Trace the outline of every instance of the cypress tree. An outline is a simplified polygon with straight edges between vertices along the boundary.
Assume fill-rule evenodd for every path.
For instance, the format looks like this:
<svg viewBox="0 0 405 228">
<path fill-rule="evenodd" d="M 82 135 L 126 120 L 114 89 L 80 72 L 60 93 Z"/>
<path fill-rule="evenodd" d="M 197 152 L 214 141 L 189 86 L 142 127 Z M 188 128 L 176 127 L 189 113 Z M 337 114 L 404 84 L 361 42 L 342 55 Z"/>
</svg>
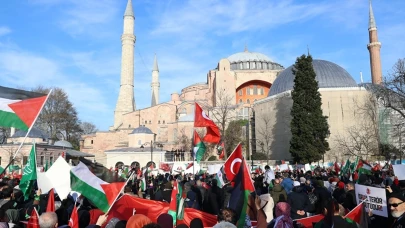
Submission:
<svg viewBox="0 0 405 228">
<path fill-rule="evenodd" d="M 292 94 L 293 105 L 291 111 L 292 120 L 290 126 L 292 137 L 290 141 L 290 152 L 294 161 L 303 164 L 318 161 L 322 159 L 325 152 L 329 150 L 329 144 L 326 139 L 329 135 L 329 128 L 326 115 L 324 117 L 321 107 L 322 103 L 321 99 L 321 95 L 318 90 L 319 88 L 318 83 L 316 80 L 316 74 L 313 68 L 311 55 L 303 55 L 297 59 L 292 70 L 295 76 Z"/>
</svg>

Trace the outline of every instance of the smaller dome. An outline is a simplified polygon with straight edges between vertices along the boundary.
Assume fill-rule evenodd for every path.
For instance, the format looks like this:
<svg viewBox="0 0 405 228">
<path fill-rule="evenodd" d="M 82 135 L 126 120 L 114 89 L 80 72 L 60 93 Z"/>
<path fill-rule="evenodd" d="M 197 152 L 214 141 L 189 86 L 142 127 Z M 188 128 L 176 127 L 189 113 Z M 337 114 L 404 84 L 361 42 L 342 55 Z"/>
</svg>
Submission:
<svg viewBox="0 0 405 228">
<path fill-rule="evenodd" d="M 148 128 L 144 126 L 140 126 L 140 127 L 134 129 L 131 133 L 132 134 L 153 134 L 153 132 Z"/>
<path fill-rule="evenodd" d="M 73 148 L 72 144 L 70 142 L 63 140 L 59 140 L 61 141 L 56 141 L 54 144 L 54 146 L 64 147 L 69 148 Z"/>
<path fill-rule="evenodd" d="M 28 136 L 30 138 L 38 138 L 47 139 L 48 137 L 48 135 L 42 131 L 37 128 L 32 128 Z M 16 138 L 25 137 L 25 136 L 27 133 L 27 131 L 23 130 L 18 130 L 10 137 L 12 138 Z"/>
</svg>

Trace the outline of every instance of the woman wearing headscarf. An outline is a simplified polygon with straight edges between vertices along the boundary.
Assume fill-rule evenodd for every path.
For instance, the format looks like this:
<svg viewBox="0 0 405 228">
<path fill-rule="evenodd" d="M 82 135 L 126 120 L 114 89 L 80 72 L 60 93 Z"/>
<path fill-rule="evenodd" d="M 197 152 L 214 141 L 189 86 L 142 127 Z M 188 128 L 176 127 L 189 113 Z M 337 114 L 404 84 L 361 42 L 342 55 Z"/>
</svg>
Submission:
<svg viewBox="0 0 405 228">
<path fill-rule="evenodd" d="M 291 208 L 289 204 L 285 202 L 278 202 L 275 208 L 276 211 L 275 212 L 276 218 L 272 220 L 268 226 L 270 228 L 293 228 L 293 221 L 290 216 L 291 214 Z"/>
<path fill-rule="evenodd" d="M 141 228 L 146 225 L 152 223 L 152 222 L 149 218 L 144 215 L 140 214 L 136 214 L 132 216 L 131 216 L 128 221 L 126 227 L 133 228 Z"/>
</svg>

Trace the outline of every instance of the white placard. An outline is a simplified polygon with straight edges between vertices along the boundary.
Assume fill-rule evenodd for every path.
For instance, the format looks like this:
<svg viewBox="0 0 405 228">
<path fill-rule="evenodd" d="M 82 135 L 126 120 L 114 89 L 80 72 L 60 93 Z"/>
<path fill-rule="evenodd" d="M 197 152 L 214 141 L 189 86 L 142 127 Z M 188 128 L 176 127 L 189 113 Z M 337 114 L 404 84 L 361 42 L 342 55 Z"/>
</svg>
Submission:
<svg viewBox="0 0 405 228">
<path fill-rule="evenodd" d="M 289 170 L 289 168 L 287 164 L 282 164 L 278 167 L 280 167 L 280 171 L 284 171 Z"/>
<path fill-rule="evenodd" d="M 405 180 L 405 165 L 392 165 L 394 171 L 394 175 L 398 177 L 398 180 Z"/>
<path fill-rule="evenodd" d="M 387 204 L 386 195 L 386 191 L 384 188 L 380 188 L 372 187 L 356 184 L 355 187 L 356 198 L 357 204 L 359 204 L 363 201 L 364 201 L 367 213 L 371 209 L 373 214 L 385 217 L 388 217 Z"/>
<path fill-rule="evenodd" d="M 310 164 L 305 164 L 305 171 L 311 171 L 311 167 Z"/>
<path fill-rule="evenodd" d="M 214 165 L 208 165 L 208 173 L 211 174 L 215 174 L 219 171 L 222 166 L 221 164 L 218 164 Z"/>
</svg>

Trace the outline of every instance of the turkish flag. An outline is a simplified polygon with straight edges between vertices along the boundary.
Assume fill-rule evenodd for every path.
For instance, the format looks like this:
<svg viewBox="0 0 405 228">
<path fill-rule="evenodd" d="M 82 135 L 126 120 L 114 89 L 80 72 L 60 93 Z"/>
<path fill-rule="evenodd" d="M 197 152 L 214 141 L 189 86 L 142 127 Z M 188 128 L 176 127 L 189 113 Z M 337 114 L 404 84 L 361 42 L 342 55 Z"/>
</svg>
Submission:
<svg viewBox="0 0 405 228">
<path fill-rule="evenodd" d="M 206 127 L 207 131 L 206 135 L 204 136 L 203 141 L 211 143 L 218 143 L 220 140 L 220 132 L 218 127 L 214 122 L 214 121 L 210 119 L 198 104 L 199 103 L 195 103 L 195 110 L 194 127 Z"/>
<path fill-rule="evenodd" d="M 238 172 L 242 163 L 243 156 L 242 155 L 242 147 L 240 143 L 239 143 L 232 153 L 226 161 L 224 165 L 224 169 L 226 176 L 229 181 L 233 181 L 234 178 Z"/>
<path fill-rule="evenodd" d="M 71 228 L 79 228 L 79 221 L 78 214 L 78 210 L 76 206 L 76 203 L 72 211 L 68 224 Z"/>
</svg>

